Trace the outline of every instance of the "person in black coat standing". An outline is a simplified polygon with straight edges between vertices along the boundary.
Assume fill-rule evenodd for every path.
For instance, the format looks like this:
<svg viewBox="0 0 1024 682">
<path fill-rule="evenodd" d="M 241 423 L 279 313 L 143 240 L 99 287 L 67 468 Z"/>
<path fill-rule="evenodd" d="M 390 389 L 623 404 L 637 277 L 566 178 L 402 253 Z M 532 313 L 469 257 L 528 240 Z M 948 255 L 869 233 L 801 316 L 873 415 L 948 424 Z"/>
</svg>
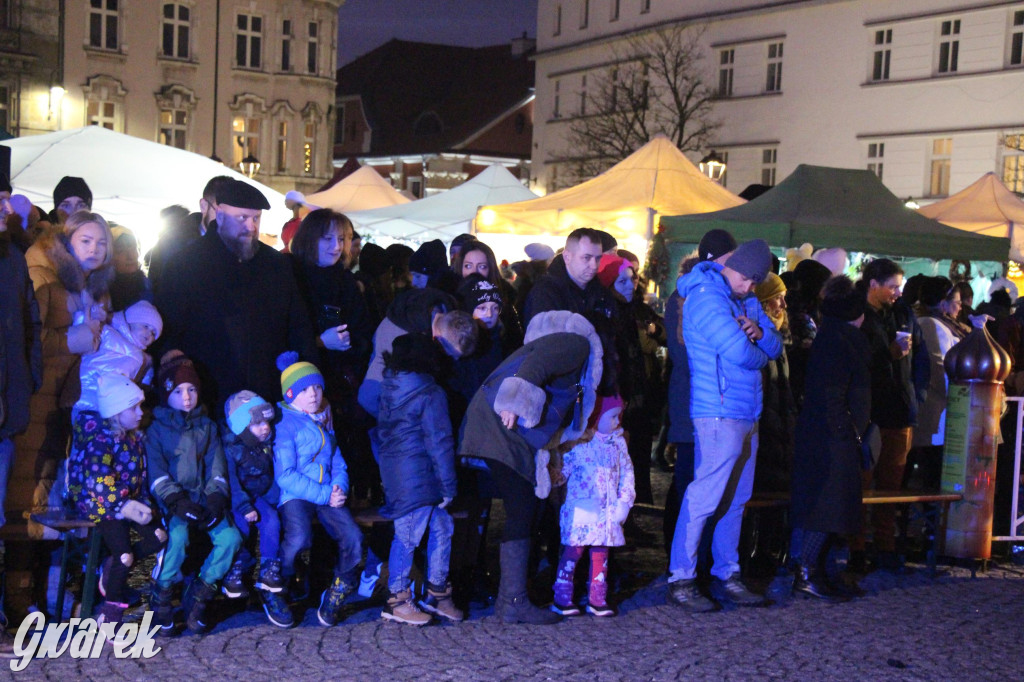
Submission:
<svg viewBox="0 0 1024 682">
<path fill-rule="evenodd" d="M 251 390 L 273 402 L 281 399 L 280 375 L 275 366 L 276 357 L 286 350 L 296 350 L 304 361 L 317 362 L 315 335 L 307 309 L 300 295 L 288 257 L 258 241 L 261 212 L 271 207 L 257 188 L 236 179 L 218 188 L 216 221 L 204 236 L 194 241 L 177 254 L 168 267 L 163 286 L 158 287 L 156 303 L 164 321 L 163 350 L 178 349 L 192 359 L 204 385 L 204 399 L 210 412 L 220 417 L 227 398 L 241 390 Z"/>
<path fill-rule="evenodd" d="M 834 536 L 859 533 L 862 517 L 861 477 L 862 461 L 860 441 L 870 421 L 872 400 L 868 342 L 859 328 L 864 319 L 865 297 L 845 275 L 831 278 L 824 286 L 821 307 L 823 320 L 811 347 L 807 365 L 804 404 L 798 418 L 795 436 L 791 499 L 793 526 L 793 554 L 797 564 L 794 590 L 829 600 L 843 599 L 844 593 L 828 582 L 824 567 L 829 543 Z"/>
<path fill-rule="evenodd" d="M 611 319 L 615 311 L 615 305 L 610 293 L 596 278 L 603 250 L 601 232 L 590 228 L 579 228 L 568 235 L 563 252 L 552 260 L 545 275 L 539 278 L 530 291 L 522 311 L 524 324 L 528 324 L 537 313 L 555 310 L 564 310 L 579 314 L 597 311 Z"/>
</svg>

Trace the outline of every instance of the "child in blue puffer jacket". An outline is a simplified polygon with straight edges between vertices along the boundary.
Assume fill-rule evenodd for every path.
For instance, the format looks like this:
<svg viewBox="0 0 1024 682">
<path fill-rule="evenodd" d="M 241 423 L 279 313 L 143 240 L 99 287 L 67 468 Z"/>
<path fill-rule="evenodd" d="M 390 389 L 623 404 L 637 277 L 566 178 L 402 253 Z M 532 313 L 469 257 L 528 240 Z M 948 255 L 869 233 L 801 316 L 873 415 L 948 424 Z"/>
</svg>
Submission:
<svg viewBox="0 0 1024 682">
<path fill-rule="evenodd" d="M 445 392 L 430 373 L 439 370 L 442 349 L 429 334 L 411 333 L 396 338 L 391 353 L 384 352 L 385 367 L 379 399 L 378 430 L 381 442 L 379 460 L 386 501 L 381 514 L 394 520 L 394 534 L 389 557 L 389 597 L 381 618 L 416 625 L 423 625 L 432 620 L 428 612 L 451 621 L 461 621 L 465 615 L 453 603 L 451 586 L 448 580 L 452 538 L 454 527 L 452 518 L 446 509 L 456 495 L 454 443 Z M 409 576 L 414 554 L 428 528 L 426 596 L 416 606 L 412 599 Z"/>
<path fill-rule="evenodd" d="M 281 546 L 282 578 L 294 590 L 304 591 L 295 581 L 295 560 L 300 551 L 311 546 L 313 516 L 317 517 L 327 533 L 337 544 L 338 554 L 332 585 L 323 592 L 317 614 L 320 624 L 329 627 L 338 623 L 343 602 L 354 586 L 362 553 L 362 534 L 345 505 L 349 488 L 347 468 L 337 444 L 330 418 L 330 405 L 323 400 L 324 379 L 318 369 L 309 362 L 298 362 L 298 353 L 286 352 L 277 358 L 277 367 L 282 370 L 281 380 L 284 399 L 280 404 L 282 416 L 277 428 L 275 443 L 275 479 L 281 492 L 278 510 L 283 530 Z"/>
<path fill-rule="evenodd" d="M 284 585 L 281 575 L 280 548 L 280 523 L 277 509 L 280 499 L 280 491 L 274 479 L 274 407 L 252 391 L 243 390 L 231 396 L 226 403 L 222 437 L 228 467 L 234 523 L 242 534 L 243 544 L 233 565 L 222 583 L 222 590 L 228 598 L 240 598 L 248 595 L 245 578 L 251 573 L 254 563 L 251 542 L 254 529 L 258 533 L 260 563 L 256 586 L 269 622 L 278 627 L 289 628 L 294 622 L 291 612 L 281 595 Z"/>
</svg>

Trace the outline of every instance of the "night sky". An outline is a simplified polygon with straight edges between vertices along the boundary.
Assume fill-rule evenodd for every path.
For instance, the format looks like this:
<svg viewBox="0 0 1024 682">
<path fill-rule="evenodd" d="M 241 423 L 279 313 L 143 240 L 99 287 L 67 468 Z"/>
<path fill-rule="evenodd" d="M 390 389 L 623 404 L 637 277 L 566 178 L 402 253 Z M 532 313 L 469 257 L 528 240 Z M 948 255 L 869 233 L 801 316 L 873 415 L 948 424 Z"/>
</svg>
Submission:
<svg viewBox="0 0 1024 682">
<path fill-rule="evenodd" d="M 393 38 L 474 47 L 505 43 L 526 31 L 531 38 L 536 36 L 537 0 L 347 0 L 339 11 L 338 32 L 338 66 L 347 63 Z"/>
</svg>

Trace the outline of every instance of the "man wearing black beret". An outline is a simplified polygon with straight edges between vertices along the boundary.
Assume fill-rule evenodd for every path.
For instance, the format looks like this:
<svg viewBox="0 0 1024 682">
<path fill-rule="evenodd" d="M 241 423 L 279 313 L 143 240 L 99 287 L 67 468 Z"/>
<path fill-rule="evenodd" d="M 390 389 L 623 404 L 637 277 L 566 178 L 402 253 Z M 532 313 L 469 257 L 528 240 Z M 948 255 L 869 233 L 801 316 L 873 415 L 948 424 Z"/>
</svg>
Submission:
<svg viewBox="0 0 1024 682">
<path fill-rule="evenodd" d="M 316 361 L 316 336 L 286 256 L 258 241 L 262 211 L 271 208 L 265 196 L 254 186 L 234 178 L 217 187 L 216 220 L 204 236 L 189 244 L 170 261 L 157 296 L 157 306 L 165 322 L 164 349 L 179 348 L 193 361 L 204 384 L 204 399 L 213 415 L 218 416 L 227 398 L 240 390 L 251 390 L 273 401 L 280 399 L 280 382 L 274 359 L 285 350 L 297 350 L 305 361 Z"/>
</svg>

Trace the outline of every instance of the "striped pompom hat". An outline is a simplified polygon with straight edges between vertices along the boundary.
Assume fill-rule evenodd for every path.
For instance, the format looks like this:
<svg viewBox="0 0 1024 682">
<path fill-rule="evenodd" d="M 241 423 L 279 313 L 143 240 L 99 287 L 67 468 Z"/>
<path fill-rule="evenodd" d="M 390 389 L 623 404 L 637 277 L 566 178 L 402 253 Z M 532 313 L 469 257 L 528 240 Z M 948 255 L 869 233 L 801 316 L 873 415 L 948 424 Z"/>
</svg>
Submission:
<svg viewBox="0 0 1024 682">
<path fill-rule="evenodd" d="M 291 351 L 287 351 L 278 356 L 276 363 L 277 367 L 282 371 L 281 379 L 282 391 L 285 402 L 291 404 L 297 395 L 306 388 L 312 385 L 319 385 L 324 388 L 325 383 L 322 375 L 315 365 L 309 362 L 299 361 L 298 353 Z"/>
</svg>

